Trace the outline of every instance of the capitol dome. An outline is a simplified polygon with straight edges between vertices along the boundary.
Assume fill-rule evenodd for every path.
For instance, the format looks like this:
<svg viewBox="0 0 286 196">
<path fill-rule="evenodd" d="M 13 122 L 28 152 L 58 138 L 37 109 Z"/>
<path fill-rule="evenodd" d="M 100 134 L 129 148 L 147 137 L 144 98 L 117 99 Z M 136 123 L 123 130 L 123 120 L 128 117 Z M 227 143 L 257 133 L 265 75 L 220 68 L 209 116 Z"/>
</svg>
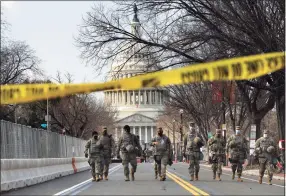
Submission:
<svg viewBox="0 0 286 196">
<path fill-rule="evenodd" d="M 159 88 L 146 88 L 138 90 L 110 90 L 104 92 L 105 102 L 116 108 L 118 112 L 114 131 L 115 135 L 114 139 L 117 141 L 120 135 L 122 134 L 124 125 L 128 124 L 131 128 L 131 132 L 139 136 L 141 145 L 149 143 L 156 133 L 156 122 L 159 114 L 163 112 L 165 102 L 168 96 L 168 92 L 166 90 Z M 108 80 L 113 80 L 132 77 L 144 73 L 157 70 L 160 66 L 155 62 L 147 49 L 143 49 L 139 44 L 133 47 L 129 47 L 130 49 L 116 58 L 111 66 L 111 69 L 108 74 Z M 136 9 L 134 9 L 135 11 L 134 17 L 131 24 L 132 33 L 138 36 L 141 36 L 140 25 L 139 19 L 138 19 Z"/>
</svg>

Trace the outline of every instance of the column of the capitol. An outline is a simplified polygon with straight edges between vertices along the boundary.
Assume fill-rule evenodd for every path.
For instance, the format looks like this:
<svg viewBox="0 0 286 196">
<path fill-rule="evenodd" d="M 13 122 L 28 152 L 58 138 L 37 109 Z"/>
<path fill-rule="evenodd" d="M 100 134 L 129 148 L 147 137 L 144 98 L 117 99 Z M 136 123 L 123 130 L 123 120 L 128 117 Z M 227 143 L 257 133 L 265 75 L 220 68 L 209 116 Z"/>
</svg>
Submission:
<svg viewBox="0 0 286 196">
<path fill-rule="evenodd" d="M 130 94 L 128 90 L 126 91 L 127 95 L 127 105 L 130 105 Z"/>
<path fill-rule="evenodd" d="M 117 142 L 118 140 L 118 128 L 116 126 L 115 131 L 115 136 Z"/>
<path fill-rule="evenodd" d="M 140 143 L 141 145 L 142 137 L 141 139 L 142 136 L 141 127 L 140 125 L 139 132 Z"/>
<path fill-rule="evenodd" d="M 135 96 L 135 91 L 133 91 L 133 105 L 135 105 L 135 99 L 136 101 Z"/>
<path fill-rule="evenodd" d="M 117 106 L 119 103 L 119 91 L 117 89 Z"/>
<path fill-rule="evenodd" d="M 147 132 L 148 134 L 147 126 L 145 126 L 145 143 L 149 142 L 147 140 Z"/>
<path fill-rule="evenodd" d="M 159 91 L 160 102 L 159 103 L 161 106 L 162 102 L 162 91 Z"/>
<path fill-rule="evenodd" d="M 141 103 L 141 91 L 139 89 L 138 94 L 138 104 L 140 107 Z"/>
<path fill-rule="evenodd" d="M 152 104 L 152 90 L 149 91 L 150 95 L 149 98 L 150 96 L 149 103 L 150 104 Z"/>
<path fill-rule="evenodd" d="M 154 99 L 156 105 L 157 103 L 157 90 L 155 90 L 155 96 L 154 94 L 155 97 L 155 101 Z"/>
</svg>

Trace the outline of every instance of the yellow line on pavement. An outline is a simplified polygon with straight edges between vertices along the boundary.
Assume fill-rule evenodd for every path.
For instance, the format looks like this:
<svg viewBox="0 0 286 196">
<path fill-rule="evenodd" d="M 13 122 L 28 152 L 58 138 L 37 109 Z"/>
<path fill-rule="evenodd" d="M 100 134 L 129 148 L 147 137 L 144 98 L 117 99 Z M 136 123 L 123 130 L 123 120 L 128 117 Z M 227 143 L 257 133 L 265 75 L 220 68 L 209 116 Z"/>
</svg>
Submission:
<svg viewBox="0 0 286 196">
<path fill-rule="evenodd" d="M 200 195 L 209 196 L 209 194 L 194 186 L 188 182 L 187 182 L 181 178 L 174 174 L 168 171 L 167 172 L 167 176 L 169 177 L 180 185 L 186 189 L 187 186 L 188 189 L 187 190 L 191 192 L 192 194 L 196 195 Z"/>
<path fill-rule="evenodd" d="M 177 179 L 167 172 L 166 175 L 178 184 L 184 188 L 191 193 L 196 196 L 199 196 L 200 194 L 191 189 L 190 188 L 179 181 Z"/>
</svg>

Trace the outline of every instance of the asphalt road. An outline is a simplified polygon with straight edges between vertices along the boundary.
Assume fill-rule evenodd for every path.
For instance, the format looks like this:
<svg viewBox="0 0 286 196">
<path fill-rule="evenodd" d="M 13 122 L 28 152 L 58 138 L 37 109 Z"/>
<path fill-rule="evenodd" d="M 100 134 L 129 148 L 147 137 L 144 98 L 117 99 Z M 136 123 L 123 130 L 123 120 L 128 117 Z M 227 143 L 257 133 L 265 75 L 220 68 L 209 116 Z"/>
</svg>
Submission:
<svg viewBox="0 0 286 196">
<path fill-rule="evenodd" d="M 208 167 L 201 166 L 199 181 L 190 182 L 188 175 L 188 165 L 184 163 L 172 164 L 174 165 L 168 168 L 168 173 L 166 181 L 162 182 L 154 179 L 153 165 L 150 163 L 143 163 L 138 165 L 138 169 L 135 176 L 135 181 L 125 182 L 121 164 L 112 164 L 108 181 L 95 182 L 91 182 L 91 176 L 90 171 L 81 172 L 77 174 L 64 177 L 40 184 L 8 192 L 0 195 L 284 195 L 284 181 L 273 180 L 273 184 L 271 187 L 267 184 L 258 184 L 257 177 L 249 176 L 244 176 L 244 182 L 239 182 L 231 179 L 231 172 L 224 172 L 222 176 L 222 181 L 216 181 L 212 179 L 212 173 Z"/>
</svg>

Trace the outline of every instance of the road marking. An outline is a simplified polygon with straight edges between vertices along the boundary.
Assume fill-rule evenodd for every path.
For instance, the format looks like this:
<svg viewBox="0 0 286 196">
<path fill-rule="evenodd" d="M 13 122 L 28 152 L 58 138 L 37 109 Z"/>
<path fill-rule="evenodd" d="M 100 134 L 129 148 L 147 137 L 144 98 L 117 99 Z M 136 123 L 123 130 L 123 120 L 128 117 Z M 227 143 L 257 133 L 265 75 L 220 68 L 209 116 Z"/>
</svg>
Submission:
<svg viewBox="0 0 286 196">
<path fill-rule="evenodd" d="M 192 194 L 197 195 L 204 195 L 209 196 L 209 194 L 196 187 L 188 182 L 187 182 L 181 178 L 174 174 L 168 171 L 167 170 L 167 175 L 176 182 L 178 183 L 178 182 L 182 183 L 180 185 L 184 187 L 186 189 L 185 185 L 186 186 L 189 188 L 186 190 L 191 189 L 189 190 Z M 193 191 L 190 191 L 191 190 Z"/>
<path fill-rule="evenodd" d="M 207 191 L 211 191 L 212 193 L 212 195 L 224 195 L 220 193 L 216 190 L 214 190 L 208 187 L 205 187 L 209 190 Z M 176 172 L 172 170 L 172 173 L 174 173 L 178 176 L 183 178 L 187 178 L 186 179 L 190 177 L 187 177 L 187 176 L 180 173 Z M 206 182 L 200 180 L 200 181 L 199 180 L 200 185 L 200 186 L 204 186 L 201 188 L 205 188 L 203 187 L 207 186 L 209 185 L 205 184 Z M 184 167 L 178 166 L 181 168 L 182 168 Z M 204 182 L 202 183 L 201 184 L 200 182 Z"/>
<path fill-rule="evenodd" d="M 199 195 L 198 193 L 191 189 L 190 188 L 179 181 L 170 174 L 167 172 L 166 175 L 178 184 L 184 188 L 191 193 L 196 196 Z"/>
<path fill-rule="evenodd" d="M 260 181 L 249 178 L 243 177 L 242 177 L 240 178 L 246 179 L 252 181 L 258 182 Z M 282 187 L 280 188 L 285 188 L 285 186 L 280 185 L 276 184 L 272 184 L 273 186 Z M 212 170 L 204 168 L 201 168 L 201 169 L 209 171 L 213 171 Z M 223 173 L 221 174 L 225 175 L 232 176 L 231 174 Z M 264 182 L 261 183 L 269 185 L 267 184 L 269 183 Z"/>
<path fill-rule="evenodd" d="M 171 179 L 181 186 L 194 195 L 197 196 L 200 194 L 198 193 L 192 189 L 187 185 L 186 185 L 178 179 L 174 177 L 176 176 L 168 171 L 166 171 L 166 175 Z M 153 167 L 155 163 L 152 163 Z"/>
<path fill-rule="evenodd" d="M 55 194 L 54 194 L 55 196 L 59 195 L 63 195 L 64 194 L 75 190 L 91 182 L 92 180 L 92 178 L 91 178 L 87 180 L 71 187 Z M 109 170 L 109 174 L 113 173 L 114 172 L 119 169 L 122 165 L 120 165 L 122 164 L 118 165 L 114 167 Z"/>
<path fill-rule="evenodd" d="M 85 185 L 79 188 L 80 189 L 76 191 L 71 194 L 72 196 L 76 195 L 84 190 L 85 190 L 93 185 L 92 183 L 89 183 Z"/>
<path fill-rule="evenodd" d="M 246 179 L 252 181 L 258 182 L 260 181 L 249 178 L 243 177 L 242 177 L 240 178 Z M 280 188 L 285 188 L 285 186 L 276 184 L 272 184 L 273 186 L 282 187 Z M 208 171 L 212 171 L 212 170 L 204 168 L 201 167 L 201 169 Z M 231 176 L 233 175 L 229 174 L 223 172 L 222 174 L 225 175 Z M 178 165 L 184 166 L 188 166 L 187 165 L 180 163 L 178 163 Z M 269 185 L 267 184 L 269 183 L 264 182 L 261 183 Z M 201 166 L 206 167 L 208 166 L 201 165 Z M 246 174 L 244 174 L 247 176 L 250 176 Z"/>
<path fill-rule="evenodd" d="M 242 177 L 240 178 L 246 179 L 252 181 L 258 182 L 260 181 L 249 178 L 243 177 Z M 285 186 L 280 185 L 276 184 L 272 184 L 273 186 L 282 187 L 280 188 L 285 188 Z M 230 176 L 231 176 L 233 175 L 229 174 L 223 172 L 222 174 Z M 207 171 L 212 171 L 212 170 L 204 168 L 200 168 Z M 179 165 L 185 166 L 183 165 L 188 166 L 184 164 L 180 162 L 179 161 Z M 269 183 L 264 182 L 261 183 L 269 185 L 267 184 Z M 201 166 L 206 167 L 208 166 L 201 165 Z M 250 176 L 246 174 L 244 174 L 247 176 Z"/>
</svg>

